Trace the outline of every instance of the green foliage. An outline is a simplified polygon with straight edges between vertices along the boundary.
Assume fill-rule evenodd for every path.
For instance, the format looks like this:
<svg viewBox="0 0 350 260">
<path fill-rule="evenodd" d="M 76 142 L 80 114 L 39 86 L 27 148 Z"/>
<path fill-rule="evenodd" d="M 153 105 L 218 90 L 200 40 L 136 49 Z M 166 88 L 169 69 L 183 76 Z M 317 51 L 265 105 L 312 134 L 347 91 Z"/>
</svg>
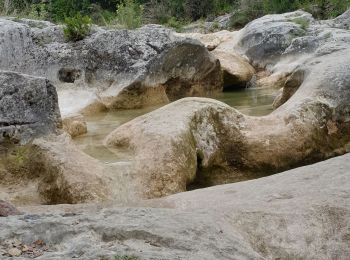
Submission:
<svg viewBox="0 0 350 260">
<path fill-rule="evenodd" d="M 301 18 L 294 18 L 296 19 L 292 19 L 291 21 L 300 25 L 303 30 L 307 30 L 309 26 L 309 20 Z"/>
<path fill-rule="evenodd" d="M 265 0 L 263 1 L 264 13 L 268 14 L 269 13 L 282 13 L 291 11 L 295 9 L 295 0 Z"/>
<path fill-rule="evenodd" d="M 185 0 L 184 5 L 184 9 L 186 17 L 192 20 L 197 20 L 201 18 L 201 17 L 205 17 L 214 12 L 214 2 L 211 0 Z"/>
<path fill-rule="evenodd" d="M 217 31 L 220 27 L 220 26 L 219 22 L 215 21 L 214 21 L 210 29 L 211 32 L 213 32 Z"/>
<path fill-rule="evenodd" d="M 125 1 L 117 6 L 117 17 L 116 17 L 119 24 L 120 24 L 124 27 L 130 29 L 134 29 L 140 27 L 142 24 L 142 22 L 143 6 L 133 0 L 125 0 Z"/>
<path fill-rule="evenodd" d="M 324 19 L 333 18 L 340 15 L 346 11 L 350 6 L 350 0 L 296 0 L 295 7 L 295 8 L 302 9 L 313 14 L 316 17 L 320 19 Z"/>
<path fill-rule="evenodd" d="M 49 3 L 48 7 L 51 17 L 50 17 L 52 21 L 58 22 L 65 21 L 65 18 L 70 17 L 75 17 L 78 13 L 80 14 L 87 15 L 89 11 L 90 1 L 88 0 L 51 0 Z"/>
<path fill-rule="evenodd" d="M 236 5 L 237 0 L 213 0 L 214 8 L 214 16 L 221 15 L 232 12 L 232 11 Z"/>
<path fill-rule="evenodd" d="M 172 17 L 166 22 L 168 23 L 165 23 L 166 26 L 172 28 L 176 30 L 174 31 L 181 32 L 184 25 L 184 22 L 182 22 L 178 20 L 174 17 Z"/>
<path fill-rule="evenodd" d="M 263 15 L 263 11 L 264 7 L 262 1 L 254 0 L 240 0 L 240 1 L 237 5 L 237 11 L 233 13 L 231 17 L 229 26 L 232 28 L 241 28 L 251 21 Z"/>
<path fill-rule="evenodd" d="M 257 18 L 267 14 L 282 13 L 302 9 L 313 14 L 316 18 L 323 19 L 327 19 L 335 17 L 345 12 L 350 6 L 350 0 L 239 0 L 236 6 L 237 11 L 233 13 L 233 15 L 230 22 L 231 26 L 235 28 L 244 26 L 247 23 Z M 303 28 L 307 28 L 309 24 L 305 24 L 305 21 L 300 21 Z"/>
<path fill-rule="evenodd" d="M 67 40 L 72 41 L 78 41 L 83 39 L 90 33 L 92 22 L 89 16 L 83 16 L 78 13 L 78 14 L 71 18 L 65 18 L 65 21 L 64 34 Z"/>
<path fill-rule="evenodd" d="M 46 5 L 42 3 L 37 3 L 39 4 L 34 4 L 30 6 L 29 12 L 28 14 L 28 18 L 41 20 L 45 20 L 49 19 L 49 13 Z"/>
<path fill-rule="evenodd" d="M 142 23 L 157 23 L 172 27 L 178 30 L 186 23 L 192 22 L 202 18 L 210 21 L 216 16 L 225 14 L 233 11 L 233 14 L 230 23 L 232 27 L 241 27 L 253 20 L 266 14 L 281 13 L 302 9 L 313 14 L 316 18 L 323 19 L 333 18 L 341 14 L 350 7 L 350 0 L 0 0 L 0 13 L 4 15 L 50 20 L 54 22 L 64 22 L 66 17 L 74 17 L 79 13 L 83 16 L 90 16 L 93 22 L 100 25 L 108 25 L 116 21 L 126 28 L 136 28 L 142 25 Z"/>
</svg>

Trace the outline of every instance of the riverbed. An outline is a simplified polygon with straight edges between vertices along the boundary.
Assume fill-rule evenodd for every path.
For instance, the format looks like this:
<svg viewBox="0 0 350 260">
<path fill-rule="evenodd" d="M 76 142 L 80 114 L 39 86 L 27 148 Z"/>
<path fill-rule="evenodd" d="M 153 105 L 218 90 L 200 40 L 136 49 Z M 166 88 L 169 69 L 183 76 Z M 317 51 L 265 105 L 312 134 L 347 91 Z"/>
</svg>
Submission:
<svg viewBox="0 0 350 260">
<path fill-rule="evenodd" d="M 104 113 L 100 113 L 96 115 L 86 117 L 88 132 L 87 134 L 75 138 L 74 141 L 79 148 L 87 154 L 107 164 L 129 160 L 128 155 L 119 151 L 107 148 L 102 144 L 105 137 L 119 126 L 137 117 L 146 114 L 160 107 L 158 106 L 140 109 L 124 110 L 111 111 Z M 276 89 L 258 89 L 249 88 L 231 92 L 224 92 L 215 98 L 235 108 L 244 114 L 254 116 L 263 116 L 272 112 L 272 104 L 276 94 Z"/>
</svg>

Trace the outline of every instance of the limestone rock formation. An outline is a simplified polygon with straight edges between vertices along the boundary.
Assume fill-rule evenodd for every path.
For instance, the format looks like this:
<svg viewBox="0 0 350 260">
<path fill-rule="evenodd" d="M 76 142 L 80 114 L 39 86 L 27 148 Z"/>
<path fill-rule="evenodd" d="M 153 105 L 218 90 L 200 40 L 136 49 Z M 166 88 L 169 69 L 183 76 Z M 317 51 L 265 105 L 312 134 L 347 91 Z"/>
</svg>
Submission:
<svg viewBox="0 0 350 260">
<path fill-rule="evenodd" d="M 5 140 L 24 143 L 35 137 L 48 134 L 54 132 L 61 124 L 60 112 L 58 106 L 57 94 L 55 88 L 47 79 L 35 77 L 17 73 L 5 71 L 0 71 L 0 144 Z"/>
<path fill-rule="evenodd" d="M 52 135 L 35 139 L 25 146 L 13 145 L 0 145 L 6 148 L 5 152 L 0 150 L 0 199 L 5 199 L 18 205 L 36 205 L 40 204 L 79 203 L 102 201 L 113 198 L 110 194 L 111 190 L 107 183 L 110 182 L 103 164 L 86 155 L 73 145 L 67 135 L 62 135 L 58 136 Z"/>
<path fill-rule="evenodd" d="M 349 75 L 350 65 L 350 34 L 348 30 L 330 28 L 327 24 L 310 24 L 310 28 L 306 31 L 290 19 L 311 19 L 307 13 L 299 12 L 264 17 L 249 24 L 242 31 L 238 45 L 244 47 L 246 55 L 255 63 L 268 63 L 268 66 L 284 69 L 287 62 L 294 63 L 288 69 L 293 68 L 286 80 L 283 90 L 276 105 L 277 109 L 271 115 L 256 118 L 243 115 L 234 109 L 216 101 L 189 98 L 181 100 L 130 122 L 118 128 L 106 139 L 106 143 L 112 147 L 121 147 L 129 149 L 135 153 L 135 176 L 139 176 L 140 187 L 147 187 L 143 190 L 145 197 L 157 197 L 186 190 L 186 185 L 205 186 L 247 179 L 277 172 L 335 156 L 350 151 L 350 79 Z M 313 45 L 307 46 L 302 38 L 324 37 L 317 46 Z M 306 35 L 293 39 L 289 34 L 301 30 L 305 34 L 310 31 L 310 37 Z M 295 53 L 291 50 L 299 50 L 299 54 L 291 58 L 287 53 Z M 323 33 L 333 29 L 334 33 L 325 37 Z M 276 38 L 272 41 L 270 32 L 277 32 Z M 275 53 L 272 59 L 268 58 L 271 50 Z M 308 48 L 303 49 L 298 43 Z"/>
<path fill-rule="evenodd" d="M 87 125 L 85 121 L 83 116 L 79 114 L 72 114 L 67 116 L 62 120 L 63 126 L 63 130 L 67 132 L 71 137 L 76 137 L 87 133 Z"/>
<path fill-rule="evenodd" d="M 232 90 L 241 88 L 245 88 L 252 78 L 256 70 L 244 59 L 239 55 L 232 52 L 225 51 L 217 49 L 211 52 L 215 57 L 219 59 L 223 72 L 224 89 L 228 89 Z"/>
<path fill-rule="evenodd" d="M 26 215 L 0 219 L 0 249 L 8 250 L 4 241 L 13 240 L 30 246 L 38 237 L 51 248 L 37 259 L 61 259 L 78 258 L 95 260 L 101 258 L 110 259 L 135 256 L 141 259 L 199 259 L 319 259 L 324 260 L 332 258 L 346 260 L 350 254 L 349 239 L 350 211 L 349 180 L 350 155 L 347 155 L 314 165 L 251 181 L 220 186 L 179 194 L 158 200 L 144 202 L 128 207 L 107 207 L 102 205 L 46 206 L 22 208 Z"/>
<path fill-rule="evenodd" d="M 86 39 L 73 43 L 65 42 L 62 31 L 62 27 L 47 23 L 30 23 L 26 20 L 18 22 L 0 18 L 0 68 L 48 78 L 57 86 L 59 93 L 61 89 L 60 85 L 72 84 L 77 91 L 75 104 L 83 104 L 78 111 L 67 111 L 67 113 L 80 112 L 86 107 L 102 104 L 108 108 L 134 108 L 168 102 L 180 98 L 188 96 L 207 96 L 222 90 L 222 78 L 220 72 L 220 63 L 197 41 L 175 36 L 170 30 L 154 25 L 149 25 L 137 30 L 106 30 L 96 27 Z M 80 98 L 80 91 L 86 91 L 93 98 L 86 104 L 85 98 Z"/>
<path fill-rule="evenodd" d="M 60 135 L 61 120 L 56 90 L 54 86 L 45 78 L 31 76 L 14 72 L 0 71 L 0 199 L 6 199 L 6 201 L 33 204 L 74 203 L 105 200 L 109 191 L 102 177 L 105 169 L 97 162 L 74 147 L 65 135 Z M 78 129 L 73 127 L 74 121 L 68 130 L 74 135 Z M 7 214 L 3 203 L 0 207 L 0 213 Z M 12 208 L 8 207 L 8 213 L 15 212 Z"/>
<path fill-rule="evenodd" d="M 302 11 L 297 11 L 295 12 L 277 15 L 268 15 L 253 21 L 240 31 L 241 35 L 237 47 L 240 47 L 250 60 L 257 66 L 264 67 L 268 64 L 277 60 L 291 44 L 294 39 L 306 35 L 307 26 L 313 21 L 312 15 Z"/>
<path fill-rule="evenodd" d="M 251 81 L 255 73 L 255 70 L 253 66 L 249 64 L 248 60 L 234 50 L 238 36 L 239 36 L 237 32 L 222 31 L 214 33 L 207 34 L 193 33 L 183 33 L 178 35 L 191 38 L 198 40 L 204 44 L 211 52 L 220 62 L 221 67 L 223 72 L 223 78 L 224 88 L 231 90 L 244 87 Z"/>
</svg>

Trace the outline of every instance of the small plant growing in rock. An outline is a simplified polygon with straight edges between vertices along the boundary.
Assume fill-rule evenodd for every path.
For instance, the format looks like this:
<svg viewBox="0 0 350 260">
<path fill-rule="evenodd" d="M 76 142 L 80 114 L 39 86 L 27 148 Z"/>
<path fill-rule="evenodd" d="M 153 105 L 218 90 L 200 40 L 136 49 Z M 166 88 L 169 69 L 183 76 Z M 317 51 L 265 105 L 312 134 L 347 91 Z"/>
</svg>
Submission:
<svg viewBox="0 0 350 260">
<path fill-rule="evenodd" d="M 218 21 L 214 21 L 210 29 L 210 31 L 214 32 L 218 30 L 219 30 L 220 26 L 219 22 Z"/>
<path fill-rule="evenodd" d="M 176 17 L 172 17 L 167 21 L 166 26 L 169 27 L 174 28 L 177 32 L 181 32 L 183 27 L 183 23 L 175 18 Z"/>
<path fill-rule="evenodd" d="M 140 27 L 142 24 L 142 22 L 143 6 L 138 4 L 136 1 L 132 0 L 125 0 L 124 2 L 118 5 L 117 6 L 117 20 L 119 24 L 126 28 L 130 29 L 134 29 Z"/>
<path fill-rule="evenodd" d="M 299 18 L 294 18 L 296 19 L 291 20 L 295 23 L 300 25 L 301 27 L 301 29 L 306 30 L 308 29 L 309 25 L 309 21 L 305 19 Z"/>
<path fill-rule="evenodd" d="M 78 41 L 83 39 L 90 33 L 91 29 L 92 22 L 89 16 L 83 16 L 79 13 L 75 16 L 70 18 L 65 18 L 65 22 L 64 33 L 66 39 L 70 41 Z"/>
</svg>

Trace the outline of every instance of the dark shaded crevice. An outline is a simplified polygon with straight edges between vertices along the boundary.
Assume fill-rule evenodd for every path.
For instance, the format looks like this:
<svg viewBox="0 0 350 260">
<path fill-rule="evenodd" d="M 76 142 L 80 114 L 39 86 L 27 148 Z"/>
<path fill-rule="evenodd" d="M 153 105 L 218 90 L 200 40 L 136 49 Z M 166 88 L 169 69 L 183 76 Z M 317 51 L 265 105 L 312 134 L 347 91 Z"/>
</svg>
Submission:
<svg viewBox="0 0 350 260">
<path fill-rule="evenodd" d="M 69 83 L 73 83 L 78 79 L 81 77 L 81 70 L 72 68 L 61 68 L 58 72 L 58 80 L 59 78 L 60 82 Z"/>
<path fill-rule="evenodd" d="M 223 74 L 223 92 L 227 92 L 232 91 L 243 89 L 247 87 L 247 82 L 244 82 L 240 81 L 240 79 L 234 75 L 228 73 L 224 71 Z"/>
</svg>

